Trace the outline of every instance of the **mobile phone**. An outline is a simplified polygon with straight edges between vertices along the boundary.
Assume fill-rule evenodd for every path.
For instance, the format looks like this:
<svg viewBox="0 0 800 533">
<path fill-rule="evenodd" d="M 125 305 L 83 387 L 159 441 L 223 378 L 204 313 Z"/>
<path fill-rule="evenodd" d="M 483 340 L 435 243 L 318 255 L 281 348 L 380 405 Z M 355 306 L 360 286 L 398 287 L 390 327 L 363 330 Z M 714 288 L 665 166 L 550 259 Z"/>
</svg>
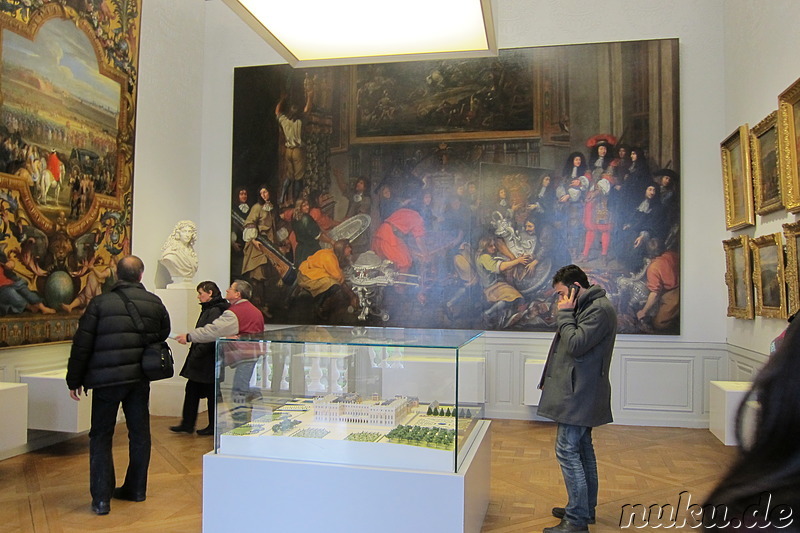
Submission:
<svg viewBox="0 0 800 533">
<path fill-rule="evenodd" d="M 580 291 L 580 286 L 576 284 L 573 284 L 570 288 L 570 299 L 577 298 L 578 295 Z"/>
</svg>

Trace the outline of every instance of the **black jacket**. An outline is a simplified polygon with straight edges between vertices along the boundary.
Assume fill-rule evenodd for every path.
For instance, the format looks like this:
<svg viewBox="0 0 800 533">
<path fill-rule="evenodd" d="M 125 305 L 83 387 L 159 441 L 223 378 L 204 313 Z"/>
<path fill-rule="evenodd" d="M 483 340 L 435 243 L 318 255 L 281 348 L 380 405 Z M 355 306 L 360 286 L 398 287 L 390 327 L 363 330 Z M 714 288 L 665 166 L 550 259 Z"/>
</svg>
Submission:
<svg viewBox="0 0 800 533">
<path fill-rule="evenodd" d="M 181 371 L 180 375 L 190 380 L 201 383 L 213 383 L 215 376 L 215 342 L 208 342 L 204 343 L 192 342 L 186 361 Z M 201 303 L 201 312 L 196 324 L 196 328 L 202 327 L 216 320 L 230 305 L 224 298 L 218 297 L 207 302 Z"/>
<path fill-rule="evenodd" d="M 141 283 L 118 281 L 110 292 L 92 298 L 80 319 L 74 337 L 67 369 L 66 381 L 70 391 L 80 387 L 93 388 L 136 382 L 145 379 L 140 367 L 143 345 L 165 340 L 170 333 L 170 320 L 167 309 L 156 295 L 146 291 Z M 145 326 L 146 333 L 143 339 L 118 292 L 123 291 L 137 308 Z"/>
</svg>

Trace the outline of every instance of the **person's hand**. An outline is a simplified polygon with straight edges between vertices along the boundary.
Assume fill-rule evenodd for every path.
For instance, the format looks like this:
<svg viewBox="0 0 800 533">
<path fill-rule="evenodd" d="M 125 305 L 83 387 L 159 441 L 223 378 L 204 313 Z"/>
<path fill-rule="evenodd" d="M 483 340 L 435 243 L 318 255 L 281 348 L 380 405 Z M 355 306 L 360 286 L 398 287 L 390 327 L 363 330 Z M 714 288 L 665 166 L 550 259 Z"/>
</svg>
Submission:
<svg viewBox="0 0 800 533">
<path fill-rule="evenodd" d="M 558 300 L 557 305 L 558 310 L 570 310 L 575 308 L 576 301 L 577 297 L 577 288 L 573 285 L 570 289 L 569 296 L 560 295 Z"/>
<path fill-rule="evenodd" d="M 636 316 L 639 321 L 643 320 L 646 315 L 646 313 L 644 309 L 641 310 L 636 313 Z"/>
<path fill-rule="evenodd" d="M 183 345 L 187 344 L 187 334 L 176 335 L 175 339 L 177 342 Z"/>
<path fill-rule="evenodd" d="M 642 244 L 643 238 L 644 237 L 640 236 L 636 238 L 633 244 L 633 248 L 637 248 Z"/>
<path fill-rule="evenodd" d="M 518 263 L 520 263 L 524 265 L 527 265 L 533 261 L 533 259 L 532 255 L 528 254 L 523 254 L 523 255 L 517 258 Z"/>
<path fill-rule="evenodd" d="M 78 401 L 80 401 L 80 394 L 82 390 L 86 396 L 87 394 L 88 396 L 88 391 L 82 387 L 78 387 L 77 389 L 70 390 L 70 396 L 73 400 Z"/>
</svg>

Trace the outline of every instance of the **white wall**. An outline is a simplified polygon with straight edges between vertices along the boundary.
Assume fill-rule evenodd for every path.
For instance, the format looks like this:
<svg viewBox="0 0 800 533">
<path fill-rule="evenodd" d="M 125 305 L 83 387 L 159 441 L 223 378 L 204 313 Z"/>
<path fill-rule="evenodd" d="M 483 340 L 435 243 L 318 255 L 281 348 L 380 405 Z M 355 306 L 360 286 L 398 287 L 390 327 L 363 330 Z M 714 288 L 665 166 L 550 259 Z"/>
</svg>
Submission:
<svg viewBox="0 0 800 533">
<path fill-rule="evenodd" d="M 144 282 L 149 289 L 156 288 L 156 276 L 161 247 L 177 221 L 187 219 L 197 221 L 201 212 L 202 124 L 203 91 L 204 13 L 205 2 L 157 0 L 143 2 L 142 13 L 134 177 L 132 251 L 146 263 Z M 207 265 L 215 256 L 198 251 L 202 266 Z"/>
<path fill-rule="evenodd" d="M 725 30 L 724 47 L 725 64 L 724 75 L 726 102 L 724 130 L 726 136 L 746 122 L 750 129 L 778 107 L 778 95 L 800 77 L 800 33 L 788 21 L 800 20 L 800 4 L 794 0 L 773 0 L 769 2 L 753 2 L 749 0 L 729 0 L 724 3 L 723 20 Z M 787 325 L 785 320 L 757 317 L 752 321 L 729 318 L 727 322 L 728 341 L 731 345 L 760 353 L 768 352 L 769 342 Z M 763 217 L 756 215 L 756 226 L 735 233 L 754 237 L 782 231 L 781 224 L 795 221 L 797 217 L 783 210 Z"/>
</svg>

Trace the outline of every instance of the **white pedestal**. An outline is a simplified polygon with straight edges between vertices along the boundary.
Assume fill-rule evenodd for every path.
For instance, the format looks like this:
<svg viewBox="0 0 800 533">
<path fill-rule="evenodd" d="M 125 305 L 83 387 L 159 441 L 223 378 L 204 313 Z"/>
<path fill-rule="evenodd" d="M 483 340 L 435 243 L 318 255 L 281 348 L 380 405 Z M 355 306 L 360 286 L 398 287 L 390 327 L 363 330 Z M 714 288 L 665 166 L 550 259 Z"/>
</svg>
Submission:
<svg viewBox="0 0 800 533">
<path fill-rule="evenodd" d="M 735 433 L 737 410 L 752 386 L 752 382 L 724 381 L 710 381 L 709 429 L 718 439 L 726 445 L 736 445 L 737 441 Z"/>
<path fill-rule="evenodd" d="M 175 374 L 171 379 L 156 381 L 151 384 L 150 413 L 157 416 L 181 416 L 186 380 L 178 375 L 185 362 L 188 351 L 189 345 L 182 345 L 171 339 L 167 340 L 174 356 Z M 171 327 L 172 333 L 181 334 L 193 329 L 200 312 L 200 306 L 197 299 L 197 291 L 193 288 L 171 288 L 158 289 L 153 292 L 161 299 L 170 314 Z M 201 406 L 206 404 L 202 401 Z"/>
<path fill-rule="evenodd" d="M 541 398 L 541 390 L 538 389 L 538 384 L 540 383 L 546 360 L 531 360 L 525 360 L 524 370 L 523 389 L 523 405 L 538 406 Z"/>
<path fill-rule="evenodd" d="M 478 434 L 460 471 L 456 474 L 414 470 L 379 468 L 210 454 L 204 456 L 203 483 L 203 529 L 205 533 L 229 532 L 241 527 L 274 531 L 317 531 L 349 533 L 407 533 L 411 531 L 446 533 L 479 533 L 489 504 L 490 458 L 491 441 L 488 421 L 481 421 L 476 429 Z"/>
<path fill-rule="evenodd" d="M 27 444 L 28 413 L 28 385 L 23 383 L 0 383 L 0 429 L 0 457 L 2 452 Z"/>
<path fill-rule="evenodd" d="M 24 374 L 20 376 L 20 382 L 28 384 L 28 428 L 33 429 L 77 433 L 89 430 L 91 419 L 91 396 L 81 396 L 81 400 L 77 402 L 70 398 L 66 383 L 66 369 L 30 374 Z"/>
</svg>

